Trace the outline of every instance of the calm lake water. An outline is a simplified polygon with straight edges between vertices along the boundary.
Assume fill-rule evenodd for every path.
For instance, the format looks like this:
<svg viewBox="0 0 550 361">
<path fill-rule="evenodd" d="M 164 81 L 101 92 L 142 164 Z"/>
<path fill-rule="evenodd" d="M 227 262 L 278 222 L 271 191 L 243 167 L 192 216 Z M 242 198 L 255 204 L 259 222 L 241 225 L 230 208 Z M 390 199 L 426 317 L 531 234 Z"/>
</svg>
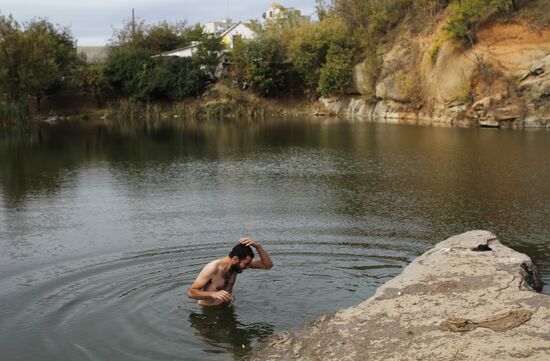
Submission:
<svg viewBox="0 0 550 361">
<path fill-rule="evenodd" d="M 2 360 L 239 360 L 262 338 L 371 297 L 377 287 L 396 275 L 417 256 L 449 236 L 473 229 L 485 229 L 495 232 L 505 244 L 529 255 L 538 264 L 544 282 L 550 283 L 550 133 L 546 131 L 513 131 L 422 127 L 327 120 L 284 120 L 236 124 L 183 122 L 160 125 L 110 125 L 92 122 L 42 127 L 26 133 L 0 132 L 0 351 Z M 232 306 L 204 310 L 186 296 L 186 290 L 206 262 L 225 255 L 241 236 L 247 235 L 259 240 L 271 255 L 276 267 L 269 271 L 247 270 L 237 278 Z"/>
</svg>

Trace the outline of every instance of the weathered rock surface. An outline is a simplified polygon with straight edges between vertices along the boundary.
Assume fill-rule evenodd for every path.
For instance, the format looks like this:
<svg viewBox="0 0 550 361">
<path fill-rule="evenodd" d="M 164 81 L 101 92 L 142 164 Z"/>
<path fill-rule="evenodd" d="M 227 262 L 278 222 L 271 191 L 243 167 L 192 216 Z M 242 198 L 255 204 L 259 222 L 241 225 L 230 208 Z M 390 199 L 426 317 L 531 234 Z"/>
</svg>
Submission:
<svg viewBox="0 0 550 361">
<path fill-rule="evenodd" d="M 396 41 L 385 49 L 375 87 L 375 99 L 365 96 L 372 104 L 366 102 L 363 96 L 373 92 L 369 87 L 366 74 L 366 62 L 356 66 L 348 95 L 341 99 L 321 99 L 325 106 L 330 112 L 353 117 L 361 117 L 368 121 L 401 123 L 520 128 L 534 127 L 550 129 L 550 28 L 534 30 L 527 24 L 519 22 L 497 23 L 487 24 L 479 29 L 475 46 L 466 48 L 453 41 L 442 41 L 443 28 L 447 23 L 445 17 L 425 34 L 413 34 L 403 25 Z M 437 44 L 437 53 L 433 50 Z"/>
<path fill-rule="evenodd" d="M 401 274 L 378 289 L 375 295 L 361 304 L 318 319 L 294 331 L 283 332 L 268 339 L 251 354 L 251 360 L 495 360 L 550 360 L 550 296 L 535 292 L 541 287 L 536 270 L 529 257 L 502 245 L 492 233 L 485 231 L 472 231 L 446 239 L 413 261 Z"/>
</svg>

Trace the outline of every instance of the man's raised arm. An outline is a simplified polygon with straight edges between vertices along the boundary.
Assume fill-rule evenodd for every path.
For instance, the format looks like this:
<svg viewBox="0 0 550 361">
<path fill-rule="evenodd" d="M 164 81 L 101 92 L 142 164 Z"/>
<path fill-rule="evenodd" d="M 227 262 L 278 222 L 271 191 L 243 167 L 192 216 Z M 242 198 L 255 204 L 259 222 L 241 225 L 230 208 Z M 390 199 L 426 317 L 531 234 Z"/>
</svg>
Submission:
<svg viewBox="0 0 550 361">
<path fill-rule="evenodd" d="M 269 255 L 261 245 L 255 241 L 249 238 L 241 238 L 239 242 L 247 246 L 254 247 L 257 251 L 259 255 L 260 259 L 259 260 L 255 260 L 250 264 L 250 268 L 261 269 L 269 269 L 273 267 L 273 263 Z"/>
</svg>

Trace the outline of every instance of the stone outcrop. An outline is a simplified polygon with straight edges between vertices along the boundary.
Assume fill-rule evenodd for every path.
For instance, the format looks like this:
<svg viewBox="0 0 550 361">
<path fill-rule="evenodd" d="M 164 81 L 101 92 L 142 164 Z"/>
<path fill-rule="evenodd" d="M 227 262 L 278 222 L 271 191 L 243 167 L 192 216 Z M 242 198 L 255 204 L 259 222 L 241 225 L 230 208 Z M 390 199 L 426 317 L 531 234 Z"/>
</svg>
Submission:
<svg viewBox="0 0 550 361">
<path fill-rule="evenodd" d="M 550 28 L 534 30 L 523 22 L 495 23 L 487 24 L 478 30 L 476 46 L 466 47 L 451 40 L 442 41 L 445 37 L 443 29 L 447 20 L 443 19 L 423 33 L 414 35 L 405 25 L 397 29 L 396 41 L 385 49 L 376 83 L 374 98 L 371 94 L 374 89 L 368 89 L 366 61 L 355 67 L 353 81 L 346 96 L 339 99 L 320 99 L 326 108 L 333 113 L 354 117 L 361 117 L 371 121 L 422 124 L 437 124 L 457 126 L 476 126 L 517 128 L 534 127 L 550 129 L 549 65 L 550 49 Z"/>
<path fill-rule="evenodd" d="M 501 244 L 495 235 L 486 231 L 472 231 L 446 239 L 408 265 L 401 274 L 378 289 L 374 296 L 359 305 L 320 318 L 298 329 L 277 334 L 269 338 L 251 354 L 250 360 L 439 360 L 550 360 L 550 296 L 537 293 L 541 286 L 536 269 L 528 257 Z"/>
</svg>

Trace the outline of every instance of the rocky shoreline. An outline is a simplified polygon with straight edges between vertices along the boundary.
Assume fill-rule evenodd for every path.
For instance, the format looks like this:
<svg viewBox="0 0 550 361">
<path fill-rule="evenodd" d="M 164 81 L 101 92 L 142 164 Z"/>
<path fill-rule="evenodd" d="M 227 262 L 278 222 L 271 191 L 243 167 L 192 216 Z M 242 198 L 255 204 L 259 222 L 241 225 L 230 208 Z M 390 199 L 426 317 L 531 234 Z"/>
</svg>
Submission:
<svg viewBox="0 0 550 361">
<path fill-rule="evenodd" d="M 359 305 L 319 318 L 298 329 L 277 334 L 269 338 L 250 354 L 250 360 L 477 360 L 550 360 L 550 296 L 538 293 L 542 286 L 535 267 L 529 257 L 502 245 L 495 235 L 486 231 L 471 231 L 450 238 L 438 244 L 415 260 L 399 275 L 378 289 L 374 296 Z"/>
</svg>

